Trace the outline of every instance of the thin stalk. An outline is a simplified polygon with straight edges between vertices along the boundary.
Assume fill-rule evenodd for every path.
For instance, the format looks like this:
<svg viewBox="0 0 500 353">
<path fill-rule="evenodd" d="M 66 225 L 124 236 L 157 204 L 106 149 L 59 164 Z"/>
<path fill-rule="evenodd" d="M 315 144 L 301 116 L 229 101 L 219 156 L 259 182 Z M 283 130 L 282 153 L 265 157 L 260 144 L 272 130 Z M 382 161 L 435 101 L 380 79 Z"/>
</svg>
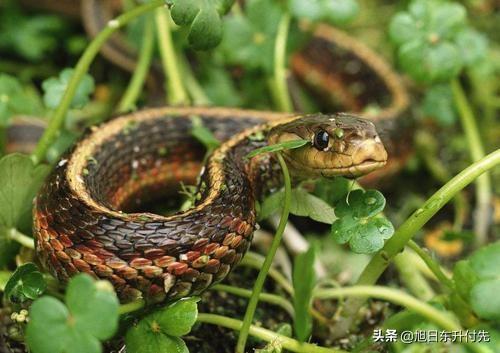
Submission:
<svg viewBox="0 0 500 353">
<path fill-rule="evenodd" d="M 357 282 L 356 285 L 372 285 L 376 283 L 380 276 L 385 270 L 395 256 L 404 249 L 408 242 L 447 202 L 461 190 L 472 182 L 479 176 L 488 170 L 496 166 L 500 163 L 500 148 L 477 162 L 472 164 L 453 178 L 435 193 L 399 227 L 391 239 L 387 241 L 382 250 L 376 253 L 364 269 Z M 348 333 L 356 317 L 358 312 L 365 300 L 358 298 L 349 298 L 340 312 L 341 319 L 335 326 L 331 332 L 335 332 L 337 337 L 343 337 Z"/>
<path fill-rule="evenodd" d="M 338 288 L 318 289 L 313 294 L 314 299 L 326 299 L 352 297 L 363 297 L 361 298 L 371 297 L 386 300 L 398 305 L 403 306 L 424 317 L 446 330 L 459 330 L 460 326 L 456 320 L 446 313 L 437 309 L 431 305 L 412 296 L 398 289 L 391 288 L 380 286 L 353 286 L 351 287 Z"/>
<path fill-rule="evenodd" d="M 8 238 L 17 242 L 23 246 L 30 249 L 35 249 L 34 240 L 33 238 L 26 235 L 14 228 L 11 228 L 8 232 Z"/>
<path fill-rule="evenodd" d="M 293 305 L 289 301 L 282 297 L 278 295 L 267 293 L 259 293 L 259 301 L 265 302 L 279 306 L 283 309 L 293 317 L 294 313 Z M 233 286 L 221 284 L 217 284 L 210 289 L 214 290 L 221 291 L 225 292 L 242 297 L 246 298 L 250 298 L 252 294 L 250 290 Z"/>
<path fill-rule="evenodd" d="M 294 352 L 301 353 L 348 353 L 347 351 L 339 349 L 329 348 L 323 347 L 308 343 L 303 343 L 291 338 L 263 328 L 252 325 L 249 328 L 249 334 L 267 342 L 272 342 L 279 341 L 284 349 Z M 237 331 L 241 331 L 244 323 L 242 321 L 219 315 L 202 313 L 198 313 L 197 322 L 215 325 L 228 328 Z"/>
<path fill-rule="evenodd" d="M 470 154 L 472 161 L 476 162 L 483 158 L 485 154 L 480 135 L 478 130 L 476 118 L 458 79 L 451 81 L 451 86 L 456 107 L 457 107 L 466 138 L 468 142 Z M 481 246 L 486 242 L 489 219 L 489 211 L 492 197 L 491 184 L 489 174 L 485 173 L 484 175 L 477 179 L 476 197 L 477 203 L 475 218 L 474 230 L 476 234 L 476 246 Z"/>
<path fill-rule="evenodd" d="M 285 190 L 284 201 L 284 205 L 282 210 L 280 222 L 272 242 L 271 246 L 256 280 L 252 291 L 252 295 L 249 300 L 239 335 L 235 351 L 238 353 L 244 353 L 249 331 L 263 286 L 268 273 L 277 250 L 280 244 L 283 233 L 288 220 L 289 212 L 291 201 L 291 185 L 290 176 L 285 161 L 280 153 L 276 153 L 280 165 L 283 173 Z"/>
<path fill-rule="evenodd" d="M 180 73 L 178 59 L 176 55 L 172 38 L 170 20 L 165 9 L 163 8 L 158 8 L 155 12 L 155 17 L 157 33 L 161 59 L 162 64 L 166 78 L 166 84 L 167 100 L 170 105 L 184 105 L 189 104 L 189 98 L 186 92 Z"/>
<path fill-rule="evenodd" d="M 58 135 L 78 86 L 82 78 L 89 68 L 93 60 L 99 52 L 101 47 L 114 32 L 128 23 L 132 20 L 153 9 L 164 5 L 164 0 L 153 0 L 145 4 L 137 7 L 130 11 L 123 14 L 108 22 L 107 26 L 92 40 L 80 58 L 75 68 L 74 73 L 70 80 L 60 103 L 50 118 L 49 123 L 35 149 L 32 155 L 33 161 L 37 164 L 43 160 L 48 149 Z"/>
<path fill-rule="evenodd" d="M 287 12 L 283 14 L 279 23 L 274 50 L 274 81 L 276 102 L 280 111 L 291 112 L 293 109 L 290 96 L 288 91 L 286 61 L 286 46 L 288 35 L 291 18 L 290 14 Z"/>
<path fill-rule="evenodd" d="M 203 89 L 197 80 L 192 70 L 190 65 L 185 56 L 180 53 L 177 53 L 179 59 L 179 63 L 181 67 L 183 76 L 188 93 L 192 100 L 194 106 L 207 106 L 212 105 L 212 102 L 205 93 Z"/>
<path fill-rule="evenodd" d="M 403 283 L 408 290 L 414 295 L 418 298 L 425 301 L 431 300 L 435 295 L 435 293 L 432 288 L 423 276 L 418 270 L 418 269 L 409 262 L 410 259 L 406 251 L 394 257 L 394 263 L 397 269 L 400 278 Z"/>
<path fill-rule="evenodd" d="M 2 125 L 0 125 L 0 157 L 1 157 L 6 153 L 7 143 L 8 143 L 7 138 L 7 127 Z"/>
<path fill-rule="evenodd" d="M 137 100 L 140 94 L 150 67 L 152 59 L 154 47 L 154 38 L 153 23 L 149 21 L 145 23 L 145 30 L 137 64 L 129 84 L 125 92 L 118 105 L 117 112 L 125 112 L 134 109 Z"/>
<path fill-rule="evenodd" d="M 121 304 L 118 310 L 119 314 L 122 315 L 132 312 L 142 309 L 145 305 L 145 301 L 143 299 L 139 299 L 129 303 L 123 304 Z"/>
<path fill-rule="evenodd" d="M 408 240 L 407 246 L 413 250 L 417 254 L 418 254 L 432 272 L 441 283 L 443 285 L 449 290 L 453 290 L 454 286 L 453 282 L 443 271 L 439 263 L 433 259 L 431 255 L 426 250 L 422 248 L 413 240 Z"/>
<path fill-rule="evenodd" d="M 431 305 L 419 300 L 400 290 L 381 286 L 365 286 L 361 285 L 344 288 L 333 288 L 316 290 L 313 294 L 314 299 L 329 299 L 334 298 L 355 297 L 365 299 L 371 297 L 389 301 L 398 305 L 403 306 L 416 313 L 439 326 L 446 331 L 461 331 L 463 330 L 457 319 L 451 314 L 437 309 Z M 470 343 L 464 344 L 476 353 L 490 353 L 489 349 Z"/>
<path fill-rule="evenodd" d="M 274 268 L 270 268 L 269 272 L 269 276 L 279 284 L 288 294 L 293 295 L 294 290 L 292 285 L 287 279 L 284 275 Z M 239 265 L 251 267 L 255 269 L 260 270 L 262 267 L 264 260 L 264 258 L 261 259 L 261 255 L 254 253 L 249 251 L 242 260 Z"/>
</svg>

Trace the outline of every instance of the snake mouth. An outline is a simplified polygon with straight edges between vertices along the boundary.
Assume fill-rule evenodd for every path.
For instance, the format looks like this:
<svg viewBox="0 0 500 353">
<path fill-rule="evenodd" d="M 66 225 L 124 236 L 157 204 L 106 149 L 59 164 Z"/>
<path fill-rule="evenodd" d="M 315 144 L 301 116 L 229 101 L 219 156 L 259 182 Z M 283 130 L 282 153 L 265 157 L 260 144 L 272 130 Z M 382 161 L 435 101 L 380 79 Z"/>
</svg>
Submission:
<svg viewBox="0 0 500 353">
<path fill-rule="evenodd" d="M 321 176 L 329 178 L 327 177 L 341 176 L 353 178 L 361 176 L 369 173 L 378 169 L 382 168 L 387 162 L 386 160 L 381 161 L 371 160 L 367 160 L 359 164 L 346 167 L 323 169 L 321 172 Z"/>
</svg>

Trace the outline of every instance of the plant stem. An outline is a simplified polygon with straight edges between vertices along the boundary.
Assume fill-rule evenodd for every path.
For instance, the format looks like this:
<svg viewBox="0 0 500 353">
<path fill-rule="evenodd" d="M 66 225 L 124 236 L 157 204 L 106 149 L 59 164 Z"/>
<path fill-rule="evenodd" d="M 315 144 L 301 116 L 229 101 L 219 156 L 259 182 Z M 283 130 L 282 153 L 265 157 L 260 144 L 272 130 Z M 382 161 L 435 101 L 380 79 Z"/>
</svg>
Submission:
<svg viewBox="0 0 500 353">
<path fill-rule="evenodd" d="M 120 315 L 123 315 L 132 312 L 142 309 L 145 305 L 145 301 L 143 299 L 139 299 L 129 303 L 123 304 L 121 304 L 118 311 Z"/>
<path fill-rule="evenodd" d="M 200 85 L 192 71 L 191 67 L 185 56 L 178 52 L 179 63 L 182 70 L 182 73 L 188 93 L 191 98 L 194 105 L 197 106 L 199 105 L 204 106 L 212 105 L 211 101 L 205 93 L 203 89 Z"/>
<path fill-rule="evenodd" d="M 255 269 L 260 270 L 262 267 L 264 260 L 264 258 L 259 254 L 254 253 L 249 251 L 242 260 L 239 265 L 251 267 Z M 292 285 L 287 279 L 284 275 L 274 268 L 270 268 L 269 272 L 269 276 L 275 280 L 288 294 L 293 295 L 294 290 Z"/>
<path fill-rule="evenodd" d="M 451 82 L 451 86 L 456 107 L 457 107 L 466 138 L 468 142 L 472 161 L 476 162 L 483 158 L 485 154 L 475 117 L 471 107 L 463 90 L 457 78 Z M 476 197 L 477 203 L 475 218 L 474 230 L 476 234 L 476 246 L 482 245 L 486 242 L 489 219 L 489 212 L 492 196 L 489 174 L 487 173 L 477 179 Z"/>
<path fill-rule="evenodd" d="M 426 250 L 422 248 L 413 240 L 409 240 L 407 246 L 417 253 L 440 282 L 446 287 L 450 290 L 454 290 L 454 285 L 452 280 L 443 272 L 439 263 L 433 259 L 431 255 Z"/>
<path fill-rule="evenodd" d="M 287 300 L 281 296 L 269 293 L 259 293 L 259 300 L 272 304 L 279 306 L 283 309 L 293 317 L 294 311 L 292 304 Z M 210 289 L 215 290 L 222 291 L 242 297 L 246 298 L 250 298 L 252 294 L 250 290 L 233 286 L 221 284 L 217 284 Z"/>
<path fill-rule="evenodd" d="M 178 59 L 176 55 L 172 38 L 170 20 L 165 9 L 163 8 L 158 8 L 155 12 L 155 18 L 161 59 L 166 79 L 166 84 L 167 100 L 170 105 L 184 105 L 189 104 L 189 99 L 182 81 L 180 74 Z"/>
<path fill-rule="evenodd" d="M 289 172 L 285 162 L 281 154 L 278 152 L 276 154 L 283 173 L 285 190 L 284 201 L 280 222 L 272 242 L 271 246 L 255 282 L 247 307 L 236 346 L 235 353 L 244 353 L 249 331 L 259 299 L 259 294 L 260 294 L 274 257 L 278 248 L 286 225 L 288 220 L 289 212 L 291 201 L 291 184 Z"/>
<path fill-rule="evenodd" d="M 400 278 L 403 283 L 408 290 L 414 295 L 418 298 L 425 301 L 431 300 L 435 295 L 434 291 L 423 276 L 416 267 L 411 264 L 411 259 L 408 255 L 408 252 L 404 252 L 394 257 L 394 263 L 397 269 Z"/>
<path fill-rule="evenodd" d="M 389 301 L 396 304 L 403 306 L 417 313 L 446 330 L 456 330 L 460 329 L 460 325 L 449 315 L 424 302 L 419 300 L 412 296 L 398 289 L 391 288 L 380 286 L 351 286 L 353 287 L 320 289 L 315 291 L 312 296 L 316 299 L 326 299 L 352 297 L 372 297 Z"/>
<path fill-rule="evenodd" d="M 60 103 L 51 117 L 48 125 L 33 153 L 32 158 L 35 164 L 40 163 L 45 157 L 46 152 L 57 136 L 64 121 L 74 95 L 83 76 L 88 70 L 90 65 L 102 46 L 106 41 L 114 32 L 128 23 L 132 20 L 149 11 L 164 4 L 164 0 L 153 0 L 145 4 L 137 7 L 130 11 L 123 14 L 108 22 L 107 26 L 92 40 L 80 58 L 75 68 L 74 73 L 70 80 Z"/>
<path fill-rule="evenodd" d="M 154 48 L 154 40 L 153 23 L 149 21 L 145 23 L 145 30 L 142 44 L 137 64 L 129 84 L 125 92 L 118 105 L 117 112 L 125 112 L 133 109 L 140 94 L 150 67 Z"/>
<path fill-rule="evenodd" d="M 303 343 L 291 338 L 263 328 L 252 325 L 249 328 L 249 333 L 253 336 L 268 342 L 279 341 L 285 349 L 293 352 L 304 353 L 347 353 L 345 350 L 323 347 L 308 343 Z M 236 331 L 241 331 L 244 323 L 242 321 L 219 315 L 202 313 L 198 313 L 197 322 L 211 324 L 232 329 Z"/>
<path fill-rule="evenodd" d="M 8 232 L 8 238 L 17 242 L 23 246 L 30 249 L 35 249 L 34 240 L 33 238 L 26 235 L 19 231 L 15 228 L 11 228 Z"/>
<path fill-rule="evenodd" d="M 0 157 L 2 157 L 6 152 L 8 140 L 7 142 L 7 126 L 1 125 L 0 126 Z"/>
<path fill-rule="evenodd" d="M 436 214 L 449 200 L 461 190 L 475 180 L 477 177 L 500 163 L 500 148 L 477 162 L 469 166 L 453 178 L 435 193 L 399 227 L 391 239 L 388 240 L 382 250 L 376 253 L 364 269 L 357 282 L 356 285 L 373 285 L 385 270 L 395 256 L 402 251 L 410 239 L 422 228 L 424 224 Z M 349 298 L 346 302 L 340 313 L 341 319 L 332 330 L 337 337 L 343 337 L 348 333 L 356 317 L 359 310 L 364 303 L 364 299 L 356 298 Z"/>
<path fill-rule="evenodd" d="M 286 61 L 286 47 L 289 29 L 291 18 L 290 14 L 287 12 L 283 14 L 279 23 L 274 50 L 274 80 L 275 92 L 278 108 L 280 111 L 291 112 L 293 109 L 290 96 L 288 91 Z"/>
</svg>

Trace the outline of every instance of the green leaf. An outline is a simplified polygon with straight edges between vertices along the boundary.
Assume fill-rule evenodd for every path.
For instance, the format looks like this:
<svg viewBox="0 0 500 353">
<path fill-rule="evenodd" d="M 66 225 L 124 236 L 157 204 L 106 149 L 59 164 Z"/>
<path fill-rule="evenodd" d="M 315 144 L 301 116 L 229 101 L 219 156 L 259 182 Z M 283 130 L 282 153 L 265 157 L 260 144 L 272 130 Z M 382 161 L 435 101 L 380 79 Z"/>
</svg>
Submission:
<svg viewBox="0 0 500 353">
<path fill-rule="evenodd" d="M 237 65 L 242 65 L 247 69 L 262 69 L 268 73 L 273 72 L 274 44 L 278 28 L 279 20 L 281 18 L 283 11 L 279 5 L 274 1 L 262 0 L 250 0 L 245 3 L 245 17 L 238 14 L 227 18 L 224 23 L 224 33 L 220 48 L 222 54 L 228 64 Z"/>
<path fill-rule="evenodd" d="M 180 353 L 188 352 L 187 348 L 183 340 L 179 336 L 185 335 L 189 333 L 196 320 L 198 312 L 197 307 L 198 298 L 189 298 L 180 300 L 143 318 L 138 324 L 127 331 L 126 338 L 127 352 L 133 353 L 179 352 Z"/>
<path fill-rule="evenodd" d="M 2 8 L 0 15 L 0 48 L 16 53 L 31 61 L 39 61 L 55 50 L 58 44 L 58 37 L 62 36 L 65 29 L 65 22 L 60 16 L 50 15 L 31 14 L 27 16 L 22 13 L 15 8 L 7 6 Z"/>
<path fill-rule="evenodd" d="M 351 215 L 356 218 L 372 217 L 382 212 L 385 207 L 386 202 L 384 197 L 378 190 L 369 190 L 365 191 L 361 190 L 353 190 L 348 196 L 348 198 L 342 198 L 335 208 L 335 212 L 338 217 L 343 217 L 347 215 Z"/>
<path fill-rule="evenodd" d="M 191 131 L 191 135 L 197 139 L 200 142 L 210 151 L 216 148 L 220 145 L 220 141 L 214 136 L 210 130 L 203 126 L 201 118 L 198 116 L 192 116 L 191 118 L 192 126 Z"/>
<path fill-rule="evenodd" d="M 298 18 L 306 18 L 314 22 L 328 22 L 337 25 L 345 24 L 353 20 L 359 12 L 359 7 L 356 1 L 352 0 L 311 0 L 307 1 L 299 0 L 290 0 L 289 3 L 291 13 Z"/>
<path fill-rule="evenodd" d="M 188 41 L 195 49 L 204 50 L 213 48 L 219 44 L 222 38 L 222 23 L 221 16 L 227 13 L 235 0 L 207 0 L 203 1 L 193 0 L 169 0 L 168 3 L 171 8 L 171 15 L 174 22 L 180 26 L 189 26 Z"/>
<path fill-rule="evenodd" d="M 383 210 L 385 206 L 385 199 L 381 193 L 375 190 L 369 190 L 365 192 L 362 190 L 355 190 L 349 194 L 348 199 L 341 199 L 335 208 L 335 212 L 338 218 L 332 225 L 331 233 L 335 241 L 339 244 L 349 243 L 351 250 L 356 253 L 368 254 L 373 253 L 381 249 L 384 245 L 384 241 L 392 236 L 394 232 L 394 228 L 391 222 L 380 214 Z"/>
<path fill-rule="evenodd" d="M 500 296 L 497 294 L 500 293 L 500 278 L 481 281 L 472 287 L 470 294 L 470 299 L 471 305 L 475 313 L 482 319 L 495 320 L 500 320 Z"/>
<path fill-rule="evenodd" d="M 49 167 L 44 165 L 35 166 L 29 157 L 21 154 L 14 153 L 7 155 L 0 159 L 0 226 L 7 228 L 15 228 L 19 220 L 23 214 L 30 211 L 32 206 L 32 201 L 35 195 L 49 171 Z"/>
<path fill-rule="evenodd" d="M 74 69 L 70 68 L 66 68 L 60 73 L 58 77 L 53 77 L 45 80 L 42 84 L 42 88 L 44 92 L 44 96 L 43 99 L 46 106 L 51 109 L 55 109 L 60 103 L 64 94 L 66 91 L 70 80 L 74 73 Z M 89 96 L 94 90 L 95 86 L 93 78 L 89 75 L 85 73 L 77 88 L 70 107 L 73 108 L 81 108 L 89 102 Z"/>
<path fill-rule="evenodd" d="M 44 292 L 46 288 L 46 284 L 42 275 L 34 263 L 28 263 L 18 267 L 10 278 L 5 287 L 4 295 L 12 302 L 16 303 L 25 301 L 26 298 L 34 300 Z"/>
<path fill-rule="evenodd" d="M 336 219 L 335 213 L 333 208 L 321 199 L 309 193 L 305 190 L 301 188 L 296 188 L 292 190 L 291 199 L 290 212 L 295 215 L 308 217 L 318 222 L 329 224 L 332 224 Z"/>
<path fill-rule="evenodd" d="M 462 297 L 469 301 L 474 312 L 482 319 L 500 321 L 500 300 L 498 294 L 500 290 L 500 273 L 498 270 L 500 267 L 500 241 L 477 250 L 467 261 L 461 261 L 455 266 L 453 278 L 458 292 Z"/>
<path fill-rule="evenodd" d="M 6 126 L 12 116 L 23 114 L 28 115 L 36 115 L 41 114 L 41 106 L 40 101 L 36 95 L 24 89 L 19 81 L 14 77 L 4 74 L 0 74 L 0 126 Z"/>
<path fill-rule="evenodd" d="M 427 90 L 422 105 L 423 112 L 428 116 L 434 118 L 438 122 L 445 126 L 448 126 L 452 124 L 456 121 L 456 116 L 455 107 L 451 90 L 449 84 L 439 84 L 441 85 L 436 85 Z"/>
<path fill-rule="evenodd" d="M 461 56 L 465 64 L 469 66 L 473 66 L 482 60 L 486 58 L 487 54 L 488 44 L 486 37 L 477 31 L 470 28 L 466 28 L 456 34 L 456 44 L 457 44 L 461 54 Z"/>
<path fill-rule="evenodd" d="M 271 145 L 266 146 L 258 148 L 247 154 L 246 158 L 252 158 L 260 154 L 275 152 L 290 149 L 294 149 L 299 148 L 311 142 L 303 139 L 299 139 L 297 140 L 290 140 Z"/>
<path fill-rule="evenodd" d="M 333 208 L 321 199 L 309 193 L 305 190 L 301 188 L 294 188 L 292 191 L 291 198 L 290 213 L 299 216 L 308 217 L 318 222 L 330 224 L 335 221 L 336 217 Z M 265 198 L 261 205 L 261 209 L 259 213 L 259 219 L 265 219 L 271 216 L 274 212 L 278 211 L 283 203 L 284 197 L 284 191 L 280 190 Z"/>
<path fill-rule="evenodd" d="M 314 267 L 315 255 L 316 251 L 315 246 L 310 246 L 307 251 L 296 256 L 293 269 L 293 278 L 294 296 L 293 300 L 294 308 L 294 327 L 295 333 L 298 339 L 303 342 L 307 340 L 311 334 L 312 330 L 312 318 L 309 312 L 312 299 L 312 293 L 316 283 L 316 279 Z"/>
<path fill-rule="evenodd" d="M 30 311 L 30 320 L 27 327 L 26 340 L 31 350 L 35 353 L 66 353 L 70 347 L 72 353 L 98 353 L 102 351 L 99 341 L 111 338 L 116 331 L 118 324 L 118 311 L 119 303 L 114 292 L 97 285 L 88 274 L 79 274 L 71 279 L 67 288 L 66 299 L 67 306 L 55 298 L 45 296 L 35 300 Z"/>
<path fill-rule="evenodd" d="M 328 178 L 322 178 L 317 181 L 315 185 L 314 191 L 314 195 L 319 197 L 330 205 L 334 205 L 338 203 L 341 199 L 346 197 L 352 185 L 352 181 L 342 177 L 335 177 L 334 179 Z"/>
<path fill-rule="evenodd" d="M 463 5 L 451 2 L 441 1 L 416 0 L 411 3 L 407 12 L 399 12 L 393 17 L 389 29 L 391 40 L 398 45 L 398 59 L 403 69 L 414 79 L 419 82 L 428 83 L 446 82 L 456 77 L 463 68 L 464 64 L 469 65 L 485 55 L 486 42 L 478 33 L 467 27 L 466 18 L 466 11 Z"/>
<path fill-rule="evenodd" d="M 164 333 L 173 336 L 182 336 L 189 333 L 196 320 L 198 314 L 197 307 L 198 298 L 194 297 L 195 298 L 182 299 L 170 305 L 166 308 L 157 312 L 154 316 L 160 325 Z"/>
</svg>

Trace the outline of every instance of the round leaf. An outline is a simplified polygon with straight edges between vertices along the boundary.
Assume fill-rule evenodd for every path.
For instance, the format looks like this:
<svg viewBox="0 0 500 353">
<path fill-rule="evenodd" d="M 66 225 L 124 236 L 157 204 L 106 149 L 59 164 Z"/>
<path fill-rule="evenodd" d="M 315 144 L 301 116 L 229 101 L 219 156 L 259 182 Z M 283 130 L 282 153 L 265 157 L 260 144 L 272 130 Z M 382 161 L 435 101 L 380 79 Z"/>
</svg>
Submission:
<svg viewBox="0 0 500 353">
<path fill-rule="evenodd" d="M 493 279 L 480 282 L 473 286 L 470 295 L 470 299 L 471 305 L 475 313 L 481 318 L 489 320 L 500 320 L 500 296 L 497 294 L 500 293 L 500 279 Z"/>
<path fill-rule="evenodd" d="M 25 297 L 31 299 L 35 299 L 43 293 L 46 288 L 46 284 L 41 273 L 38 270 L 35 264 L 31 263 L 27 263 L 17 268 L 7 283 L 5 289 L 5 295 L 9 300 L 17 302 L 18 301 L 23 301 Z"/>
</svg>

